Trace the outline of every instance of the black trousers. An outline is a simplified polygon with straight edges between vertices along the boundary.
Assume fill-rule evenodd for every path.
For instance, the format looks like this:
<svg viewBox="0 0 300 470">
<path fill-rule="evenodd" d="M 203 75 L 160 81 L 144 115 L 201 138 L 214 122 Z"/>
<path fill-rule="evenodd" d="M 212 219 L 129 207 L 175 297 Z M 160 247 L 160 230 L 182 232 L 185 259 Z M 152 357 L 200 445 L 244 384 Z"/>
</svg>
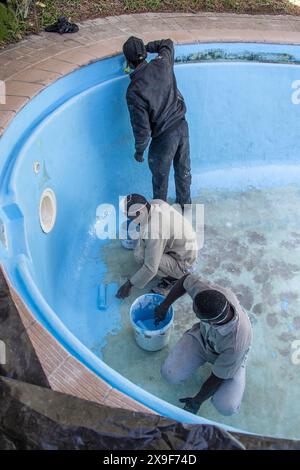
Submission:
<svg viewBox="0 0 300 470">
<path fill-rule="evenodd" d="M 158 199 L 167 200 L 169 176 L 172 162 L 173 161 L 176 190 L 176 202 L 182 206 L 191 203 L 190 189 L 191 183 L 190 152 L 188 123 L 183 120 L 174 130 L 167 131 L 160 136 L 153 138 L 150 146 L 148 159 L 149 167 L 152 173 L 153 195 L 153 199 Z"/>
</svg>

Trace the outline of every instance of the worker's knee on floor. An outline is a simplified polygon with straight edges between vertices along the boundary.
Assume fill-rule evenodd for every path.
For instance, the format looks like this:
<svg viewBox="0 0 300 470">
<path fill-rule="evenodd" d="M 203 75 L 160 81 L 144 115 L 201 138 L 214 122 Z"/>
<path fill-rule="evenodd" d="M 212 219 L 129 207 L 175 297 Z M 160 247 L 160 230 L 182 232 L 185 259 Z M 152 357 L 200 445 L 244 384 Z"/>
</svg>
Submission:
<svg viewBox="0 0 300 470">
<path fill-rule="evenodd" d="M 212 397 L 212 402 L 214 406 L 221 415 L 226 416 L 231 416 L 235 414 L 239 411 L 240 407 L 240 403 L 234 403 L 236 402 L 230 400 L 226 400 L 226 397 L 217 397 L 219 398 Z"/>
<path fill-rule="evenodd" d="M 175 367 L 172 367 L 167 361 L 161 368 L 161 374 L 164 379 L 169 383 L 173 385 L 177 385 L 181 383 L 182 381 L 182 379 Z"/>
</svg>

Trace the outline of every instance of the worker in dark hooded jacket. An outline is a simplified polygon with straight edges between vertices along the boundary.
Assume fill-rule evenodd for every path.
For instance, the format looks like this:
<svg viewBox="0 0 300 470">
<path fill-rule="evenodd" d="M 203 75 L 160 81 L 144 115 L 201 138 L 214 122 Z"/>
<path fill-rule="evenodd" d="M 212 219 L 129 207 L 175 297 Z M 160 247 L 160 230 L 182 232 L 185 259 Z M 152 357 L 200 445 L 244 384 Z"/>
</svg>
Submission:
<svg viewBox="0 0 300 470">
<path fill-rule="evenodd" d="M 127 100 L 135 141 L 135 158 L 139 163 L 144 161 L 143 155 L 152 137 L 148 159 L 149 166 L 152 173 L 153 193 L 153 199 L 167 200 L 169 174 L 173 161 L 176 187 L 176 202 L 182 206 L 191 203 L 190 191 L 191 181 L 189 137 L 188 126 L 185 116 L 186 108 L 184 100 L 178 89 L 174 72 L 174 46 L 172 40 L 168 39 L 150 42 L 145 46 L 142 40 L 131 36 L 122 47 L 129 67 L 134 71 L 130 74 L 131 82 L 127 91 Z M 148 63 L 146 60 L 147 52 L 158 54 L 156 58 Z"/>
</svg>

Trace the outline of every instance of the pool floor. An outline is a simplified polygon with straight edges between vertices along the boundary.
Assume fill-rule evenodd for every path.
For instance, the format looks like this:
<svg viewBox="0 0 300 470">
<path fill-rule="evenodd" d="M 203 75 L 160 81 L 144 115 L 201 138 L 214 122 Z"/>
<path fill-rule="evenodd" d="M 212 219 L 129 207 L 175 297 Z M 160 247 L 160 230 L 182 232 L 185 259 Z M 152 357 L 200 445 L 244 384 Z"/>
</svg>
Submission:
<svg viewBox="0 0 300 470">
<path fill-rule="evenodd" d="M 237 415 L 230 417 L 222 417 L 208 400 L 202 407 L 199 413 L 204 417 L 256 433 L 293 438 L 300 438 L 300 421 L 298 402 L 300 383 L 300 365 L 292 361 L 292 342 L 300 338 L 300 307 L 299 296 L 300 274 L 300 186 L 291 185 L 272 189 L 250 189 L 246 191 L 232 191 L 204 190 L 194 202 L 205 203 L 205 244 L 199 255 L 198 272 L 203 276 L 224 286 L 232 288 L 249 314 L 254 333 L 254 340 L 248 363 L 246 391 L 241 409 Z M 144 291 L 133 290 L 132 295 L 121 304 L 121 327 L 106 337 L 106 345 L 94 343 L 92 350 L 114 369 L 136 384 L 157 396 L 175 405 L 179 405 L 178 398 L 195 395 L 210 372 L 209 364 L 200 369 L 197 374 L 181 386 L 169 386 L 160 375 L 160 367 L 172 347 L 185 331 L 196 322 L 189 297 L 185 296 L 175 304 L 175 324 L 170 344 L 164 350 L 154 353 L 145 352 L 136 345 L 129 320 L 129 308 L 134 299 Z M 113 241 L 101 249 L 101 257 L 107 267 L 105 282 L 121 284 L 137 268 L 132 253 L 123 249 L 118 241 Z"/>
</svg>

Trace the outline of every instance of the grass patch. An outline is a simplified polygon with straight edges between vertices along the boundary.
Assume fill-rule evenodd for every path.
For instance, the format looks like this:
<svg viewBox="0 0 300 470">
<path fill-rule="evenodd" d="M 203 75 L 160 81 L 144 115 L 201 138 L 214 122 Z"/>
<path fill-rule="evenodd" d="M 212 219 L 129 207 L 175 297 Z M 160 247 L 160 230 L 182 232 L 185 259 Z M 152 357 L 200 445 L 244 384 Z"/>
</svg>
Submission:
<svg viewBox="0 0 300 470">
<path fill-rule="evenodd" d="M 44 2 L 46 6 L 39 13 L 42 26 L 49 24 L 61 14 L 71 17 L 74 21 L 82 20 L 99 16 L 134 13 L 141 12 L 175 12 L 173 11 L 195 13 L 200 11 L 213 12 L 222 12 L 274 14 L 300 14 L 300 8 L 292 4 L 287 0 L 109 0 L 49 0 Z"/>
<path fill-rule="evenodd" d="M 12 41 L 18 39 L 22 38 L 22 22 L 19 21 L 14 11 L 10 7 L 6 7 L 4 4 L 0 3 L 0 44 L 3 43 Z"/>
<path fill-rule="evenodd" d="M 39 1 L 27 0 L 10 0 L 11 6 L 19 5 L 23 3 L 31 3 L 31 8 L 28 18 L 17 18 L 17 26 L 13 25 L 8 36 L 0 37 L 0 41 L 10 41 L 19 39 L 21 35 L 31 32 L 41 30 L 46 26 L 56 21 L 59 16 L 63 15 L 69 18 L 73 21 L 80 21 L 101 16 L 116 15 L 143 12 L 183 12 L 196 13 L 201 11 L 206 12 L 227 12 L 257 14 L 300 14 L 300 7 L 292 4 L 289 0 L 43 0 Z M 3 20 L 0 15 L 0 32 Z"/>
</svg>

